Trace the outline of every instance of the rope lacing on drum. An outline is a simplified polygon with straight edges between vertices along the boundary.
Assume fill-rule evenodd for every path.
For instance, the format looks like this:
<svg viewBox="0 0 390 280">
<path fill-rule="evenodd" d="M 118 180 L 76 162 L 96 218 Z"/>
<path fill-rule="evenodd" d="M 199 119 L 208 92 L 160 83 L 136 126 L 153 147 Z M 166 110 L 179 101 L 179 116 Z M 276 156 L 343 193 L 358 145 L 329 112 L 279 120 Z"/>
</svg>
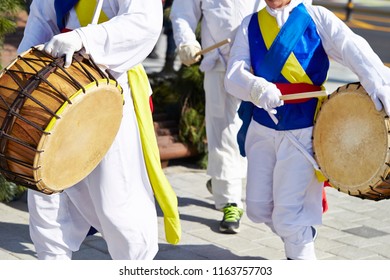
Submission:
<svg viewBox="0 0 390 280">
<path fill-rule="evenodd" d="M 38 190 L 36 186 L 36 185 L 39 181 L 34 180 L 24 174 L 19 173 L 7 170 L 0 167 L 0 170 L 3 175 L 5 175 L 6 178 L 10 180 L 17 185 L 26 186 L 24 187 L 30 188 L 36 190 Z"/>
<path fill-rule="evenodd" d="M 46 66 L 51 64 L 49 60 L 42 59 L 42 58 L 37 59 L 33 58 L 27 58 L 19 56 L 20 60 L 26 63 L 35 73 L 28 73 L 33 76 L 28 81 L 33 81 L 26 86 L 28 87 L 24 87 L 12 73 L 20 73 L 20 71 L 13 71 L 15 70 L 10 71 L 10 75 L 14 81 L 21 89 L 21 97 L 27 97 L 47 111 L 50 115 L 58 119 L 59 117 L 56 113 L 51 110 L 41 102 L 30 94 L 37 88 L 41 81 L 43 81 L 46 83 L 54 90 L 64 99 L 70 102 L 68 98 L 51 84 L 45 77 L 45 76 L 54 71 L 50 68 L 43 69 L 39 71 L 29 62 L 36 61 L 43 62 Z M 34 48 L 36 50 L 40 52 L 44 57 L 49 58 L 47 54 Z"/>
</svg>

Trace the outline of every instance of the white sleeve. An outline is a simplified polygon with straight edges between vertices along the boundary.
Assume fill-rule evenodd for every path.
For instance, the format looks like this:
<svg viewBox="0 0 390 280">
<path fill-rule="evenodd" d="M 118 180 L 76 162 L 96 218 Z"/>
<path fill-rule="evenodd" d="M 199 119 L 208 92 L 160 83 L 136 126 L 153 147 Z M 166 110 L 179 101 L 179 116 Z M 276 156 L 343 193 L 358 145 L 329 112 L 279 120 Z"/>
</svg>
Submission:
<svg viewBox="0 0 390 280">
<path fill-rule="evenodd" d="M 344 65 L 357 75 L 361 83 L 366 90 L 370 94 L 374 93 L 376 89 L 384 85 L 390 85 L 390 69 L 386 67 L 378 56 L 373 50 L 366 40 L 353 32 L 350 28 L 330 11 L 323 7 L 319 6 L 307 6 L 308 11 L 311 15 L 317 27 L 324 48 L 329 57 Z"/>
<path fill-rule="evenodd" d="M 43 0 L 34 0 L 30 7 L 30 11 L 25 28 L 23 37 L 17 49 L 18 55 L 34 46 L 45 43 L 51 39 L 52 37 L 60 32 L 57 26 L 56 21 L 56 16 L 54 8 L 54 0 L 45 1 Z"/>
<path fill-rule="evenodd" d="M 86 53 L 91 55 L 95 62 L 112 70 L 119 73 L 123 72 L 142 62 L 152 50 L 160 35 L 162 28 L 162 16 L 163 16 L 161 0 L 125 0 L 118 1 L 119 11 L 117 15 L 106 22 L 96 25 L 89 25 L 76 30 L 81 36 Z"/>
<path fill-rule="evenodd" d="M 199 21 L 202 15 L 201 4 L 201 0 L 174 0 L 171 9 L 170 17 L 172 24 L 175 42 L 178 47 L 184 44 L 197 44 L 195 32 Z"/>
<path fill-rule="evenodd" d="M 263 84 L 269 83 L 263 78 L 257 77 L 251 73 L 251 65 L 249 44 L 248 35 L 248 26 L 252 15 L 245 17 L 239 28 L 238 28 L 234 42 L 230 52 L 225 80 L 225 87 L 227 92 L 240 99 L 246 101 L 251 101 L 251 91 L 256 88 L 260 84 L 265 85 Z"/>
</svg>

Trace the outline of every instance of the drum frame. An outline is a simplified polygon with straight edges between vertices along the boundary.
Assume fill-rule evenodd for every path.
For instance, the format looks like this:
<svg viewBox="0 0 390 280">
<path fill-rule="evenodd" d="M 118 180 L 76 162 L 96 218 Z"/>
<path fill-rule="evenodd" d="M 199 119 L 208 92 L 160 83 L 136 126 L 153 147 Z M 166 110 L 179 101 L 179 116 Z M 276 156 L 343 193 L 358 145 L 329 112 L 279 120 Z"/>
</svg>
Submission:
<svg viewBox="0 0 390 280">
<path fill-rule="evenodd" d="M 390 131 L 389 117 L 385 114 L 384 110 L 379 112 L 374 108 L 374 104 L 372 103 L 373 108 L 369 109 L 377 111 L 377 118 L 383 120 L 382 126 L 383 139 L 385 139 L 384 147 L 377 147 L 384 150 L 382 161 L 383 165 L 378 167 L 375 173 L 364 183 L 349 186 L 344 182 L 337 182 L 334 177 L 335 174 L 329 174 L 329 163 L 324 157 L 321 145 L 325 145 L 320 141 L 329 141 L 326 134 L 319 130 L 324 128 L 323 124 L 320 129 L 318 124 L 322 111 L 320 110 L 326 107 L 328 102 L 332 101 L 332 98 L 336 98 L 338 94 L 344 92 L 350 94 L 364 95 L 365 93 L 369 99 L 370 98 L 360 83 L 350 83 L 341 87 L 340 87 L 325 100 L 321 107 L 314 124 L 313 135 L 313 153 L 323 174 L 328 180 L 329 185 L 341 192 L 343 192 L 351 196 L 377 201 L 390 198 L 390 176 L 389 172 L 390 164 L 390 151 L 389 147 L 390 139 L 389 135 Z M 330 138 L 333 135 L 328 135 Z"/>
<path fill-rule="evenodd" d="M 12 132 L 13 126 L 16 120 L 20 120 L 40 132 L 43 137 L 50 135 L 50 131 L 46 128 L 52 125 L 55 120 L 59 120 L 61 117 L 59 113 L 60 109 L 53 111 L 33 96 L 34 90 L 42 83 L 48 85 L 62 102 L 64 104 L 72 105 L 72 99 L 65 94 L 58 88 L 48 81 L 48 77 L 53 73 L 58 71 L 68 79 L 74 88 L 74 93 L 81 92 L 86 94 L 86 88 L 75 79 L 64 67 L 64 57 L 55 58 L 35 47 L 34 47 L 20 55 L 8 66 L 1 71 L 0 78 L 7 74 L 15 83 L 19 87 L 18 94 L 12 104 L 8 104 L 6 100 L 0 94 L 0 100 L 8 109 L 6 116 L 0 128 L 0 173 L 8 180 L 16 184 L 47 194 L 51 194 L 59 191 L 42 186 L 37 187 L 40 181 L 20 173 L 11 171 L 8 163 L 15 163 L 28 169 L 36 175 L 41 166 L 34 167 L 34 164 L 12 157 L 6 154 L 7 146 L 11 141 L 20 145 L 34 153 L 39 154 L 44 151 L 40 149 L 41 143 L 36 148 L 30 144 L 12 136 Z M 123 90 L 109 72 L 104 72 L 96 65 L 92 59 L 83 56 L 78 52 L 73 55 L 73 64 L 76 64 L 78 69 L 93 83 L 97 86 L 101 83 L 114 84 L 120 91 L 123 99 Z M 43 128 L 31 121 L 21 115 L 20 111 L 26 100 L 31 100 L 53 117 L 47 126 Z M 29 68 L 27 72 L 12 68 L 18 60 L 22 60 Z M 27 86 L 24 87 L 19 81 L 19 74 L 31 76 L 28 80 Z M 98 74 L 96 77 L 85 67 L 83 63 L 90 64 Z M 39 54 L 40 58 L 26 58 L 25 55 L 33 51 Z M 15 89 L 0 84 L 0 91 L 11 91 L 15 92 Z M 34 68 L 34 60 L 44 64 L 46 66 L 41 69 Z"/>
</svg>

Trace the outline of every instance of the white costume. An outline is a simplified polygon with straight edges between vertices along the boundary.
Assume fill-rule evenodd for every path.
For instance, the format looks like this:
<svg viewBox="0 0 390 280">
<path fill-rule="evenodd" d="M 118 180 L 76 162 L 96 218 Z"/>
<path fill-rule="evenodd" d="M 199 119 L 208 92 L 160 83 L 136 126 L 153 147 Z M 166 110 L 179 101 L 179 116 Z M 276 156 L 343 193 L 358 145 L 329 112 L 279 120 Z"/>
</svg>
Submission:
<svg viewBox="0 0 390 280">
<path fill-rule="evenodd" d="M 315 259 L 315 253 L 313 241 L 312 225 L 321 224 L 322 211 L 321 206 L 321 188 L 322 183 L 318 182 L 314 174 L 313 167 L 301 151 L 296 148 L 287 137 L 285 133 L 292 133 L 307 150 L 312 155 L 312 127 L 289 130 L 277 130 L 264 126 L 252 119 L 249 126 L 245 144 L 245 148 L 248 159 L 247 190 L 247 214 L 254 222 L 265 223 L 283 239 L 285 245 L 286 257 L 293 259 Z M 340 20 L 331 12 L 320 6 L 305 5 L 308 12 L 315 24 L 324 49 L 327 55 L 336 61 L 345 65 L 358 75 L 361 83 L 376 103 L 380 99 L 388 113 L 390 97 L 390 70 L 384 65 L 365 40 L 355 34 Z M 253 102 L 253 91 L 258 88 L 262 78 L 251 74 L 251 62 L 248 35 L 248 27 L 251 19 L 249 15 L 243 21 L 238 31 L 231 52 L 225 83 L 228 92 L 241 100 Z M 286 6 L 277 10 L 273 10 L 267 6 L 268 13 L 275 17 L 280 28 L 286 22 L 291 11 L 303 1 L 293 0 Z"/>
<path fill-rule="evenodd" d="M 205 113 L 206 121 L 206 131 L 208 143 L 208 163 L 207 174 L 212 177 L 212 188 L 216 208 L 221 209 L 228 203 L 235 203 L 242 209 L 242 180 L 245 176 L 246 166 L 246 159 L 241 156 L 236 141 L 236 135 L 242 121 L 236 116 L 240 100 L 226 93 L 223 83 L 231 44 L 226 44 L 217 49 L 205 54 L 200 65 L 200 69 L 205 72 L 204 83 L 206 103 Z M 201 36 L 202 48 L 206 48 L 228 38 L 233 40 L 237 28 L 245 16 L 258 10 L 265 5 L 263 0 L 234 1 L 230 0 L 174 0 L 171 12 L 171 17 L 176 45 L 180 48 L 183 45 L 199 45 L 194 32 L 201 19 Z"/>
<path fill-rule="evenodd" d="M 39 259 L 69 259 L 83 241 L 91 225 L 99 231 L 107 242 L 109 253 L 113 259 L 153 259 L 158 250 L 158 241 L 157 218 L 153 193 L 146 170 L 126 71 L 144 60 L 151 51 L 160 34 L 162 23 L 162 8 L 160 0 L 108 0 L 103 3 L 103 11 L 110 20 L 101 24 L 81 27 L 73 8 L 70 13 L 66 28 L 73 30 L 77 28 L 86 52 L 103 68 L 107 68 L 118 81 L 123 89 L 125 101 L 122 124 L 116 138 L 110 149 L 102 161 L 90 175 L 79 183 L 61 193 L 48 196 L 31 190 L 28 194 L 28 204 L 30 215 L 30 231 Z M 56 24 L 56 17 L 53 0 L 46 1 L 36 0 L 32 3 L 24 37 L 18 49 L 19 53 L 39 44 L 45 43 L 60 32 Z"/>
</svg>

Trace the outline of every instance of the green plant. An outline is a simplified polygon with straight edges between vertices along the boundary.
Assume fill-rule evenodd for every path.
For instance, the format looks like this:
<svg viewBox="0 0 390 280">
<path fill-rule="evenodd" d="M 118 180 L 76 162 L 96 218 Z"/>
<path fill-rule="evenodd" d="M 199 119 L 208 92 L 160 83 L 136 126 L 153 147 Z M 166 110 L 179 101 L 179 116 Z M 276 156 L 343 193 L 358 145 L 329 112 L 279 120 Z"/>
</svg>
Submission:
<svg viewBox="0 0 390 280">
<path fill-rule="evenodd" d="M 11 201 L 19 199 L 23 194 L 25 192 L 25 188 L 23 187 L 7 181 L 3 176 L 0 176 L 0 202 L 11 202 Z"/>
<path fill-rule="evenodd" d="M 5 35 L 10 33 L 14 31 L 16 27 L 15 20 L 15 16 L 18 11 L 25 5 L 25 1 L 21 0 L 1 0 L 0 3 L 0 48 L 2 48 L 3 43 Z M 9 202 L 13 200 L 17 199 L 25 192 L 25 188 L 17 185 L 13 183 L 7 181 L 4 177 L 0 175 L 0 202 Z M 0 64 L 0 70 L 2 67 Z"/>
<path fill-rule="evenodd" d="M 195 147 L 200 157 L 198 164 L 201 168 L 207 167 L 207 143 L 205 125 L 205 98 L 203 86 L 203 81 L 204 75 L 199 69 L 199 64 L 195 64 L 190 67 L 181 67 L 177 73 L 173 76 L 168 76 L 150 75 L 150 79 L 153 90 L 153 101 L 155 105 L 155 113 L 163 112 L 169 114 L 171 118 L 179 119 L 179 141 Z"/>
<path fill-rule="evenodd" d="M 0 3 L 0 48 L 2 48 L 5 35 L 11 33 L 15 30 L 16 26 L 15 20 L 14 20 L 17 13 L 21 8 L 25 6 L 25 1 L 23 0 L 1 0 Z M 0 68 L 1 70 L 2 66 L 0 63 Z"/>
</svg>

